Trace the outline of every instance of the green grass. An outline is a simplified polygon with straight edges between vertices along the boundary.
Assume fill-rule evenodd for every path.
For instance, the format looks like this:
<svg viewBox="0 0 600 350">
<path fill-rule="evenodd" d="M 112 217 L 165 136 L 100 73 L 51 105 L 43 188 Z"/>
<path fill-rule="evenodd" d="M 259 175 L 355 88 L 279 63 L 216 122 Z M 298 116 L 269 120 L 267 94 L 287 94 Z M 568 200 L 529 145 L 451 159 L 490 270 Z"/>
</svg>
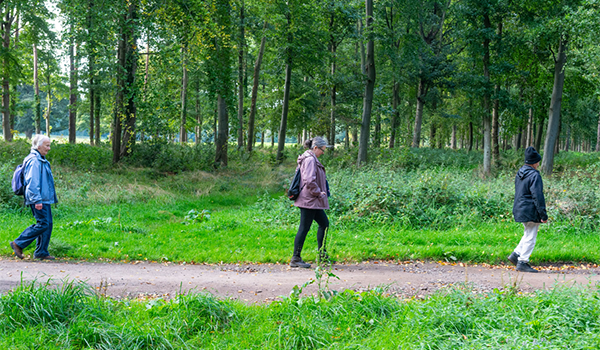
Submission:
<svg viewBox="0 0 600 350">
<path fill-rule="evenodd" d="M 272 166 L 269 151 L 262 151 L 252 160 L 234 153 L 229 169 L 207 172 L 199 170 L 168 174 L 151 168 L 117 167 L 103 170 L 78 169 L 66 154 L 80 159 L 102 156 L 107 151 L 83 145 L 60 145 L 56 149 L 54 171 L 60 204 L 54 209 L 54 228 L 50 252 L 62 258 L 86 259 L 218 262 L 289 262 L 300 214 L 282 194 L 295 168 L 292 159 L 279 166 Z M 496 263 L 502 262 L 519 241 L 522 233 L 521 225 L 512 221 L 513 170 L 501 170 L 492 179 L 482 179 L 473 168 L 473 154 L 458 152 L 452 166 L 442 168 L 440 164 L 451 161 L 453 152 L 439 150 L 413 150 L 387 155 L 416 159 L 419 165 L 429 153 L 433 163 L 426 167 L 397 168 L 398 164 L 384 159 L 364 169 L 336 168 L 353 152 L 323 158 L 332 189 L 328 250 L 338 261 L 359 261 L 373 259 L 420 259 Z M 594 181 L 600 173 L 598 164 L 592 156 L 567 155 L 563 160 L 576 159 L 577 164 L 586 158 L 585 169 L 572 165 L 569 172 L 544 179 L 551 224 L 542 226 L 532 262 L 600 262 L 598 229 L 600 225 L 600 191 Z M 28 210 L 19 209 L 20 200 L 3 187 L 0 193 L 0 246 L 0 255 L 11 256 L 12 252 L 8 243 L 34 221 Z M 312 262 L 317 255 L 314 226 L 306 242 L 303 257 Z M 190 210 L 209 211 L 211 219 L 192 223 L 184 219 Z M 2 156 L 11 159 L 28 150 L 25 143 L 18 143 L 16 148 L 2 148 Z M 5 164 L 0 167 L 2 181 L 8 182 L 13 169 Z M 505 154 L 507 160 L 519 156 Z M 24 253 L 31 254 L 31 246 Z"/>
<path fill-rule="evenodd" d="M 251 306 L 229 300 L 219 300 L 204 294 L 181 295 L 169 300 L 115 300 L 98 295 L 85 285 L 68 283 L 61 288 L 55 289 L 37 285 L 24 285 L 0 298 L 0 348 L 5 349 L 128 349 L 392 349 L 594 349 L 600 347 L 600 293 L 595 286 L 575 288 L 558 287 L 551 291 L 541 291 L 528 295 L 517 294 L 510 290 L 476 294 L 468 287 L 457 287 L 439 292 L 425 299 L 400 300 L 386 295 L 383 290 L 358 293 L 347 290 L 328 299 L 306 298 L 289 298 L 269 305 Z"/>
</svg>

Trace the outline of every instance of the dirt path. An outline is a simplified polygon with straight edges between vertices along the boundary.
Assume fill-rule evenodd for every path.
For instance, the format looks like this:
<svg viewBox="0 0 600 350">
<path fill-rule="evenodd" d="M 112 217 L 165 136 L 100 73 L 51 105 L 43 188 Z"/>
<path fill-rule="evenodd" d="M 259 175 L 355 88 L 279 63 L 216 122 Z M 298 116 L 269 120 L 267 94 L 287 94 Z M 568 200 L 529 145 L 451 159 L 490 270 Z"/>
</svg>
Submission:
<svg viewBox="0 0 600 350">
<path fill-rule="evenodd" d="M 69 280 L 83 281 L 113 297 L 173 296 L 180 292 L 197 291 L 207 291 L 221 297 L 227 297 L 248 302 L 268 302 L 289 294 L 294 285 L 301 285 L 315 277 L 314 269 L 292 269 L 285 265 L 269 264 L 239 265 L 232 264 L 218 265 L 162 264 L 156 263 L 99 263 L 64 261 L 44 262 L 0 258 L 0 293 L 17 287 L 21 280 L 47 282 L 50 278 L 54 282 Z M 426 295 L 453 284 L 469 282 L 475 290 L 484 292 L 516 283 L 519 290 L 526 292 L 561 285 L 598 283 L 600 270 L 597 266 L 546 266 L 537 274 L 518 274 L 512 267 L 479 265 L 445 264 L 426 262 L 391 262 L 377 261 L 357 264 L 334 264 L 332 271 L 339 279 L 330 279 L 330 289 L 339 290 L 349 289 L 361 291 L 384 285 L 388 287 L 388 292 L 403 298 Z M 313 283 L 305 289 L 303 295 L 309 295 L 318 289 Z"/>
</svg>

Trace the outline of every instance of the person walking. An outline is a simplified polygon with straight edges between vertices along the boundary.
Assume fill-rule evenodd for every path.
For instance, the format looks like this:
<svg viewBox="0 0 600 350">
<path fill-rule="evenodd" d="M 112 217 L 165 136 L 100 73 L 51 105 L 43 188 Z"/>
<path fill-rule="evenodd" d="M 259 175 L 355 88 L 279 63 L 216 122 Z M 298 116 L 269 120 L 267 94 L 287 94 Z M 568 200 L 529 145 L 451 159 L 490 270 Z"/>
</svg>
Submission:
<svg viewBox="0 0 600 350">
<path fill-rule="evenodd" d="M 326 232 L 329 226 L 329 220 L 324 210 L 329 209 L 328 197 L 329 193 L 327 182 L 325 169 L 323 165 L 319 162 L 318 158 L 324 154 L 328 146 L 326 140 L 321 137 L 315 137 L 304 142 L 304 146 L 307 150 L 303 154 L 298 157 L 297 162 L 301 175 L 300 192 L 298 197 L 293 204 L 300 209 L 301 214 L 299 228 L 295 238 L 293 255 L 290 264 L 291 267 L 309 268 L 311 265 L 302 260 L 301 254 L 306 237 L 314 220 L 318 223 L 317 240 L 319 255 L 321 260 L 330 260 L 323 246 Z"/>
<path fill-rule="evenodd" d="M 18 238 L 11 242 L 10 245 L 17 257 L 23 259 L 23 250 L 36 240 L 36 248 L 33 255 L 35 259 L 46 260 L 54 260 L 55 258 L 49 254 L 48 249 L 53 226 L 53 222 L 51 208 L 51 204 L 57 203 L 54 181 L 51 169 L 50 164 L 45 158 L 50 150 L 51 143 L 49 137 L 42 135 L 36 135 L 32 141 L 31 152 L 24 160 L 25 205 L 30 206 L 33 215 L 36 220 L 36 224 L 30 226 L 23 231 Z"/>
<path fill-rule="evenodd" d="M 536 273 L 539 272 L 529 265 L 529 259 L 535 246 L 538 230 L 541 223 L 546 223 L 548 218 L 543 190 L 543 184 L 541 176 L 537 169 L 542 158 L 534 147 L 528 147 L 525 151 L 525 164 L 519 170 L 515 178 L 515 195 L 513 209 L 513 214 L 515 221 L 523 223 L 524 227 L 524 234 L 518 245 L 512 253 L 508 256 L 508 260 L 516 266 L 516 271 Z"/>
</svg>

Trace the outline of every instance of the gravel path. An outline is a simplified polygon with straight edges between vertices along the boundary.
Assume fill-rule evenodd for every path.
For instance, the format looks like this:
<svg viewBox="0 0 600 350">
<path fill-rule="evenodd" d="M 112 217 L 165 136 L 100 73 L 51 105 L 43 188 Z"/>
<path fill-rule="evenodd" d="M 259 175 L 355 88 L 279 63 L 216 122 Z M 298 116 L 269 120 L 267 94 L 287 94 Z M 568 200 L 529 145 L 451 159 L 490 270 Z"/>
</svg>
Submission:
<svg viewBox="0 0 600 350">
<path fill-rule="evenodd" d="M 234 264 L 200 265 L 142 262 L 120 263 L 63 261 L 45 262 L 4 258 L 0 260 L 0 292 L 4 293 L 18 286 L 21 280 L 30 281 L 59 283 L 63 281 L 83 281 L 102 293 L 118 298 L 170 297 L 182 292 L 206 291 L 220 297 L 236 299 L 251 303 L 269 302 L 288 295 L 295 285 L 301 285 L 315 278 L 315 269 L 291 269 L 287 265 L 271 264 Z M 534 274 L 517 273 L 512 266 L 471 265 L 413 261 L 400 262 L 372 261 L 371 262 L 334 264 L 331 272 L 340 279 L 330 278 L 328 288 L 339 291 L 349 289 L 360 291 L 368 290 L 380 286 L 385 286 L 388 292 L 401 298 L 421 297 L 454 284 L 468 283 L 475 291 L 485 292 L 512 285 L 524 292 L 564 285 L 598 283 L 600 270 L 596 265 L 579 266 L 557 265 L 541 267 L 540 273 Z M 303 295 L 310 295 L 318 290 L 314 283 L 304 289 Z"/>
</svg>

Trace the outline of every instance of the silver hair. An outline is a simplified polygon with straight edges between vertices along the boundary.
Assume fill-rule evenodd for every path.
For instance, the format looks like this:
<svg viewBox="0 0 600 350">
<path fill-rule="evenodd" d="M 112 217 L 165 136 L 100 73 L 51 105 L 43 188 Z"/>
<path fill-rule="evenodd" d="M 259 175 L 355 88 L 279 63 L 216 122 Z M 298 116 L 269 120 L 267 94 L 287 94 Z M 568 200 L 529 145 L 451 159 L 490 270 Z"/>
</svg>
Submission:
<svg viewBox="0 0 600 350">
<path fill-rule="evenodd" d="M 47 136 L 42 134 L 38 134 L 34 136 L 33 135 L 31 150 L 37 150 L 39 146 L 43 144 L 46 141 L 50 141 L 50 138 Z"/>
<path fill-rule="evenodd" d="M 310 149 L 316 148 L 314 147 L 320 148 L 324 146 L 328 147 L 328 143 L 326 139 L 322 137 L 318 136 L 308 140 L 304 143 L 305 148 Z"/>
</svg>

